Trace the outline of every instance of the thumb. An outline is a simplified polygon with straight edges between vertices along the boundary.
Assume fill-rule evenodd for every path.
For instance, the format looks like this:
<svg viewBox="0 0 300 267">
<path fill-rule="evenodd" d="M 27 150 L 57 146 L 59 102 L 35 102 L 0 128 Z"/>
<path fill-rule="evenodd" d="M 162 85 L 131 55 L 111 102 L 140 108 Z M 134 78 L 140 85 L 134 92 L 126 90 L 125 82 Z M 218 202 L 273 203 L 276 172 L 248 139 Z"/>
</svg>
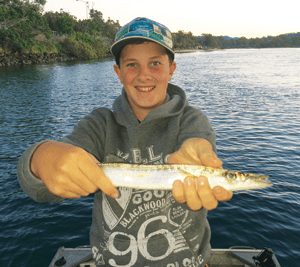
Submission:
<svg viewBox="0 0 300 267">
<path fill-rule="evenodd" d="M 200 160 L 203 165 L 208 167 L 217 168 L 221 168 L 222 166 L 222 161 L 218 158 L 217 158 L 216 154 L 212 151 L 208 152 L 207 152 L 200 155 Z"/>
</svg>

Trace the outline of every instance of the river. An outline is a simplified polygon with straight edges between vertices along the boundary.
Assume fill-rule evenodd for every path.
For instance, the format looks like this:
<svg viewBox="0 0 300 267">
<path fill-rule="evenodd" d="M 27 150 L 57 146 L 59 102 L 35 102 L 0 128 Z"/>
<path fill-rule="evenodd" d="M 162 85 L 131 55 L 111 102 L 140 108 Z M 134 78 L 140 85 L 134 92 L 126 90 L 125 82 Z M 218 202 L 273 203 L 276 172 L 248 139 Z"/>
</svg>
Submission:
<svg viewBox="0 0 300 267">
<path fill-rule="evenodd" d="M 212 230 L 212 248 L 227 248 L 233 246 L 251 246 L 256 248 L 269 247 L 273 249 L 282 267 L 299 267 L 300 257 L 300 233 L 299 229 L 300 213 L 300 48 L 283 48 L 281 49 L 242 49 L 182 54 L 176 54 L 177 69 L 171 82 L 185 89 L 190 104 L 202 110 L 209 118 L 217 134 L 218 157 L 223 160 L 224 168 L 247 172 L 269 174 L 271 180 L 277 184 L 267 189 L 235 193 L 231 201 L 227 203 L 220 203 L 216 210 L 209 212 L 209 220 Z M 63 136 L 71 132 L 74 125 L 85 115 L 98 106 L 111 107 L 114 100 L 120 93 L 121 86 L 113 70 L 113 61 L 99 61 L 62 63 L 21 67 L 0 67 L 0 141 L 1 145 L 0 164 L 0 266 L 48 266 L 59 247 L 73 247 L 89 244 L 89 232 L 93 202 L 92 196 L 75 200 L 66 200 L 59 204 L 45 203 L 41 204 L 33 201 L 21 190 L 16 178 L 16 168 L 19 157 L 30 144 L 49 138 L 58 140 Z"/>
</svg>

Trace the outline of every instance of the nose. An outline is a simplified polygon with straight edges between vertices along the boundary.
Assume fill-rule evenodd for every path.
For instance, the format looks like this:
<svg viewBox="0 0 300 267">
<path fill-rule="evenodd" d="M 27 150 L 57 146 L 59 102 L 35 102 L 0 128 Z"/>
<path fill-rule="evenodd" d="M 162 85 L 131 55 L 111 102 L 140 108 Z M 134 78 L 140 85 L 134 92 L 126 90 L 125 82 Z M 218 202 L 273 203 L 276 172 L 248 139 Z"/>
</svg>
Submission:
<svg viewBox="0 0 300 267">
<path fill-rule="evenodd" d="M 151 72 L 148 66 L 141 66 L 138 74 L 138 79 L 141 81 L 146 81 L 151 80 L 152 76 L 151 77 Z"/>
</svg>

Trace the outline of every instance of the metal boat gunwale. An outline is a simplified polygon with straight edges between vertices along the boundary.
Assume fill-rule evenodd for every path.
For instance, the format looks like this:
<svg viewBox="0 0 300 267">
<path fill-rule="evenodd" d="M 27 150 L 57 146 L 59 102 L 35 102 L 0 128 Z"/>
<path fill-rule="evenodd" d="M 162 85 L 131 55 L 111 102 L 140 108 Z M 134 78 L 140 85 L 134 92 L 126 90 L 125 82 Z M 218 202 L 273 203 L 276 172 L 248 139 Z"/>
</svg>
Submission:
<svg viewBox="0 0 300 267">
<path fill-rule="evenodd" d="M 262 254 L 263 249 L 258 249 L 251 247 L 246 247 L 231 247 L 227 249 L 212 249 L 211 257 L 208 263 L 210 267 L 255 267 L 257 266 L 253 257 L 255 257 Z M 59 260 L 63 259 L 66 260 L 66 263 L 60 266 L 66 267 L 82 267 L 87 266 L 94 267 L 96 266 L 93 260 L 93 255 L 90 246 L 82 246 L 75 248 L 70 248 L 60 247 L 54 257 L 49 266 L 50 267 L 56 267 L 60 265 L 54 264 Z M 267 249 L 272 252 L 272 259 L 274 263 L 274 267 L 281 267 L 275 255 L 271 249 Z"/>
</svg>

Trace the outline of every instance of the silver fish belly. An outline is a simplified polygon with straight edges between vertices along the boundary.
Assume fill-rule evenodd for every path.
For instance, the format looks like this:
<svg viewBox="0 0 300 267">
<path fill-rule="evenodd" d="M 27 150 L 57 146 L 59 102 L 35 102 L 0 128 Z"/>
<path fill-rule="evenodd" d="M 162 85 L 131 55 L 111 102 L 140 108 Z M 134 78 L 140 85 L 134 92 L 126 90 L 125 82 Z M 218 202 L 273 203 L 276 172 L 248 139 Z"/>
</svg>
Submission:
<svg viewBox="0 0 300 267">
<path fill-rule="evenodd" d="M 199 176 L 203 176 L 207 177 L 211 188 L 218 185 L 228 190 L 233 191 L 255 189 L 265 188 L 273 185 L 268 179 L 267 175 L 252 174 L 234 171 L 230 171 L 225 169 L 216 169 L 208 167 L 196 165 L 167 164 L 163 165 L 146 165 L 119 163 L 98 163 L 98 165 L 102 170 L 106 176 L 110 179 L 114 186 L 119 187 L 125 187 L 138 189 L 155 190 L 172 190 L 172 185 L 175 180 L 179 180 L 183 181 L 185 177 L 192 176 L 195 178 Z"/>
</svg>

